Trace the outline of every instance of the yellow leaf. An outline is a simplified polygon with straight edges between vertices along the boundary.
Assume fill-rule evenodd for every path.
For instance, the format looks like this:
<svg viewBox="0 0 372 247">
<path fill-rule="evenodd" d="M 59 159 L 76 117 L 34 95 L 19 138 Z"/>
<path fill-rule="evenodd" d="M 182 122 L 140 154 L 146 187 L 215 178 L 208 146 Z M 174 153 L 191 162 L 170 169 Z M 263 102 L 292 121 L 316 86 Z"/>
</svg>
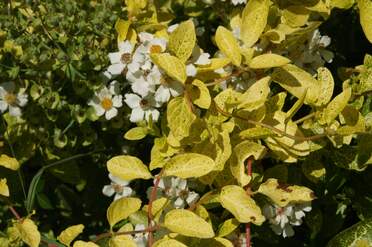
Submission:
<svg viewBox="0 0 372 247">
<path fill-rule="evenodd" d="M 196 119 L 196 115 L 192 112 L 184 97 L 176 97 L 171 100 L 168 104 L 167 111 L 167 118 L 168 126 L 171 130 L 172 134 L 177 140 L 181 140 L 185 137 L 189 136 L 191 127 L 193 123 Z"/>
<path fill-rule="evenodd" d="M 152 53 L 151 56 L 152 61 L 160 68 L 164 70 L 169 77 L 182 83 L 186 81 L 187 77 L 186 72 L 186 67 L 184 63 L 178 58 L 167 53 Z"/>
<path fill-rule="evenodd" d="M 200 177 L 206 175 L 214 169 L 215 165 L 214 160 L 209 157 L 205 155 L 194 153 L 183 153 L 185 154 L 180 154 L 173 157 L 168 161 L 164 167 L 164 176 L 176 176 L 182 178 Z"/>
<path fill-rule="evenodd" d="M 348 9 L 352 7 L 354 5 L 355 1 L 356 0 L 331 0 L 330 5 L 331 3 L 332 8 L 336 7 L 337 8 L 344 9 Z"/>
<path fill-rule="evenodd" d="M 17 228 L 21 236 L 22 241 L 24 242 L 31 247 L 38 247 L 40 243 L 41 237 L 41 236 L 35 223 L 30 219 L 27 218 L 23 220 L 20 220 L 20 222 L 16 224 L 16 228 Z"/>
<path fill-rule="evenodd" d="M 254 57 L 249 64 L 249 67 L 255 69 L 262 69 L 276 67 L 280 67 L 287 64 L 291 62 L 291 60 L 285 57 L 276 54 L 272 54 L 268 53 L 270 54 L 264 54 Z"/>
<path fill-rule="evenodd" d="M 233 232 L 233 231 L 239 227 L 240 223 L 237 219 L 233 218 L 231 218 L 222 223 L 219 227 L 218 232 L 218 237 L 223 237 L 228 235 Z"/>
<path fill-rule="evenodd" d="M 115 28 L 118 34 L 118 38 L 117 36 L 118 43 L 123 41 L 126 40 L 129 28 L 131 23 L 129 22 L 131 21 L 121 20 L 123 19 L 118 19 L 115 24 Z"/>
<path fill-rule="evenodd" d="M 137 245 L 132 236 L 130 235 L 116 235 L 109 240 L 109 247 L 137 247 Z M 133 231 L 133 227 L 132 224 L 128 223 L 127 223 L 119 229 L 118 233 L 123 232 Z"/>
<path fill-rule="evenodd" d="M 242 223 L 247 223 L 251 222 L 257 225 L 261 225 L 265 221 L 265 217 L 262 215 L 260 207 L 256 205 L 255 201 L 249 196 L 244 189 L 239 186 L 235 185 L 228 185 L 223 187 L 220 194 L 220 202 L 223 207 L 233 214 L 238 221 Z"/>
<path fill-rule="evenodd" d="M 214 232 L 211 225 L 203 219 L 189 210 L 181 209 L 174 209 L 167 213 L 164 220 L 164 226 L 173 232 L 178 233 L 185 236 L 200 238 L 210 238 L 214 237 Z"/>
<path fill-rule="evenodd" d="M 370 0 L 358 0 L 358 5 L 360 13 L 360 22 L 362 26 L 364 32 L 366 36 L 370 43 L 372 43 L 372 1 Z"/>
<path fill-rule="evenodd" d="M 266 27 L 269 10 L 270 4 L 270 0 L 250 0 L 245 7 L 242 14 L 241 38 L 241 39 L 246 47 L 251 47 L 257 42 L 265 28 Z"/>
<path fill-rule="evenodd" d="M 4 154 L 3 153 L 0 157 L 0 166 L 2 166 L 9 169 L 14 170 L 14 171 L 19 169 L 20 165 L 18 161 L 14 158 L 8 156 Z"/>
<path fill-rule="evenodd" d="M 187 247 L 187 246 L 180 242 L 176 240 L 172 239 L 162 239 L 154 243 L 153 247 Z"/>
<path fill-rule="evenodd" d="M 190 87 L 190 89 L 189 93 L 194 104 L 195 104 L 201 108 L 206 109 L 208 109 L 211 103 L 211 97 L 209 91 L 207 87 L 202 81 L 195 79 L 192 83 L 192 87 Z"/>
<path fill-rule="evenodd" d="M 219 237 L 215 237 L 217 238 L 209 239 L 204 239 L 200 240 L 200 242 L 198 246 L 209 247 L 234 247 L 234 246 L 229 240 Z"/>
<path fill-rule="evenodd" d="M 107 211 L 107 218 L 111 228 L 117 223 L 120 221 L 125 219 L 140 209 L 141 205 L 141 200 L 137 198 L 127 197 L 129 198 L 122 198 L 115 201 L 110 205 Z"/>
<path fill-rule="evenodd" d="M 254 127 L 242 131 L 239 133 L 239 137 L 243 139 L 259 139 L 274 135 L 276 134 L 271 130 L 266 128 L 260 127 Z"/>
<path fill-rule="evenodd" d="M 9 189 L 7 185 L 7 179 L 5 178 L 1 179 L 0 180 L 0 195 L 7 197 L 9 197 L 10 193 L 9 194 Z"/>
<path fill-rule="evenodd" d="M 324 105 L 328 103 L 331 99 L 333 94 L 334 86 L 334 81 L 333 77 L 331 73 L 328 69 L 324 67 L 321 67 L 317 69 L 318 76 L 317 79 L 320 83 L 320 87 L 319 94 L 317 101 L 318 106 L 319 105 Z"/>
<path fill-rule="evenodd" d="M 63 231 L 61 233 L 57 238 L 60 242 L 67 246 L 70 246 L 71 242 L 80 234 L 83 232 L 84 226 L 85 225 L 80 224 L 78 225 L 71 226 L 66 229 Z"/>
<path fill-rule="evenodd" d="M 237 66 L 240 66 L 242 57 L 240 51 L 239 45 L 237 40 L 236 39 L 233 35 L 231 31 L 220 25 L 217 29 L 215 37 L 216 43 L 218 47 L 227 57 L 231 59 L 232 63 Z"/>
<path fill-rule="evenodd" d="M 140 140 L 147 136 L 148 130 L 146 127 L 135 127 L 129 130 L 125 133 L 124 138 L 128 140 Z"/>
<path fill-rule="evenodd" d="M 121 156 L 116 156 L 110 159 L 107 163 L 107 167 L 109 172 L 113 174 L 115 176 L 120 178 L 124 180 L 143 179 L 148 179 L 152 178 L 152 176 L 148 169 L 148 167 L 143 164 L 141 160 L 135 157 L 127 155 L 119 155 Z"/>
<path fill-rule="evenodd" d="M 243 109 L 249 111 L 255 110 L 259 108 L 264 105 L 267 98 L 270 92 L 269 84 L 271 79 L 269 75 L 257 81 L 251 86 L 241 95 L 240 100 L 240 104 L 238 105 L 238 109 Z"/>
<path fill-rule="evenodd" d="M 339 115 L 346 106 L 351 96 L 351 88 L 348 88 L 334 98 L 327 106 L 324 110 L 323 112 L 322 119 L 321 121 L 326 123 L 329 124 Z"/>
<path fill-rule="evenodd" d="M 210 61 L 211 61 L 209 64 L 205 65 L 198 65 L 197 69 L 198 73 L 208 72 L 216 70 L 224 67 L 230 63 L 232 61 L 228 58 L 211 58 Z"/>
<path fill-rule="evenodd" d="M 230 164 L 230 169 L 232 174 L 237 180 L 240 185 L 243 186 L 247 185 L 250 181 L 251 178 L 246 174 L 245 169 L 245 163 L 246 159 L 252 156 L 253 156 L 255 160 L 261 159 L 266 153 L 265 147 L 260 144 L 253 142 L 247 141 L 243 141 L 234 147 L 232 157 L 231 155 Z"/>
<path fill-rule="evenodd" d="M 292 5 L 283 10 L 282 18 L 282 23 L 287 24 L 292 27 L 300 27 L 304 26 L 307 22 L 310 14 L 310 11 L 305 8 L 306 7 L 296 5 Z"/>
<path fill-rule="evenodd" d="M 187 20 L 189 21 L 182 22 L 177 28 L 177 29 L 172 32 L 169 37 L 169 41 L 168 46 L 169 50 L 183 62 L 186 62 L 192 53 L 193 50 L 195 46 L 196 38 L 195 29 L 194 24 L 192 20 Z"/>
<path fill-rule="evenodd" d="M 147 5 L 147 0 L 125 0 L 125 3 L 127 7 L 128 14 L 130 17 L 138 15 L 142 9 L 144 9 Z"/>
<path fill-rule="evenodd" d="M 318 100 L 320 88 L 320 84 L 312 75 L 300 68 L 292 64 L 288 64 L 275 69 L 272 75 L 272 79 L 279 84 L 290 93 L 296 97 L 301 98 L 304 94 L 307 89 L 306 97 L 304 103 L 312 105 L 319 106 Z"/>
<path fill-rule="evenodd" d="M 157 215 L 160 212 L 168 205 L 169 201 L 167 198 L 163 197 L 160 198 L 155 200 L 152 204 L 152 213 L 153 215 Z M 145 205 L 142 210 L 146 212 L 148 212 L 148 205 Z"/>
<path fill-rule="evenodd" d="M 303 186 L 292 185 L 280 184 L 277 179 L 270 178 L 266 182 L 261 184 L 258 190 L 258 192 L 265 195 L 271 199 L 274 203 L 281 207 L 285 207 L 290 203 L 300 203 L 312 201 L 314 198 L 315 200 L 314 192 L 308 188 Z"/>
<path fill-rule="evenodd" d="M 74 243 L 73 247 L 99 247 L 98 245 L 92 242 L 89 242 L 81 241 L 80 240 L 75 242 Z"/>
</svg>

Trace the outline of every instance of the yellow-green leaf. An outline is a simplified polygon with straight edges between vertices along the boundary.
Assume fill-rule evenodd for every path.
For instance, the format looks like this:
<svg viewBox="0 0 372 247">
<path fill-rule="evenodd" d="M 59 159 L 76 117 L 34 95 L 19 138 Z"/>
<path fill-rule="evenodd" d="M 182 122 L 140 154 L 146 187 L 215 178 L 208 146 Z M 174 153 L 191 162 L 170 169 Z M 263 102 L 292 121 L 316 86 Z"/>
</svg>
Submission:
<svg viewBox="0 0 372 247">
<path fill-rule="evenodd" d="M 153 244 L 153 247 L 187 247 L 187 246 L 180 242 L 176 240 L 172 239 L 162 239 L 158 241 Z"/>
<path fill-rule="evenodd" d="M 351 88 L 348 88 L 334 98 L 327 106 L 324 110 L 323 115 L 323 119 L 322 119 L 325 123 L 330 124 L 342 111 L 346 106 L 351 96 Z"/>
<path fill-rule="evenodd" d="M 296 97 L 301 98 L 304 94 L 307 89 L 306 97 L 304 103 L 312 105 L 319 106 L 318 100 L 320 88 L 320 84 L 311 74 L 296 66 L 291 64 L 288 64 L 281 67 L 275 69 L 272 75 L 272 79 L 279 84 L 290 93 Z"/>
<path fill-rule="evenodd" d="M 137 245 L 132 236 L 133 235 L 117 235 L 113 237 L 112 237 L 109 242 L 109 247 L 137 247 Z M 119 229 L 118 233 L 123 232 L 133 231 L 133 227 L 132 224 L 128 223 L 127 223 Z"/>
<path fill-rule="evenodd" d="M 243 109 L 249 111 L 255 110 L 259 108 L 264 105 L 270 91 L 269 84 L 271 79 L 269 75 L 257 81 L 244 92 L 240 97 L 240 103 L 238 106 L 239 109 Z"/>
<path fill-rule="evenodd" d="M 328 69 L 324 67 L 321 67 L 317 69 L 318 77 L 319 78 L 317 78 L 320 83 L 320 87 L 319 94 L 317 101 L 318 105 L 324 105 L 328 103 L 331 99 L 333 94 L 334 86 L 334 81 L 333 77 L 331 73 Z"/>
<path fill-rule="evenodd" d="M 239 137 L 243 139 L 258 139 L 274 135 L 276 134 L 271 130 L 266 128 L 260 127 L 254 127 L 242 131 L 239 133 Z"/>
<path fill-rule="evenodd" d="M 140 140 L 147 136 L 148 130 L 146 127 L 135 127 L 129 130 L 125 133 L 124 138 L 128 140 Z"/>
<path fill-rule="evenodd" d="M 194 153 L 183 153 L 185 154 L 180 154 L 173 157 L 168 161 L 164 167 L 164 176 L 176 176 L 182 178 L 200 177 L 206 175 L 214 169 L 215 165 L 214 160 L 209 157 L 205 155 Z"/>
<path fill-rule="evenodd" d="M 223 237 L 228 235 L 233 232 L 233 231 L 239 227 L 240 223 L 237 219 L 233 218 L 231 218 L 222 223 L 219 227 L 217 236 L 219 237 Z"/>
<path fill-rule="evenodd" d="M 348 9 L 352 7 L 354 5 L 355 1 L 356 0 L 331 0 L 330 5 L 331 3 L 332 8 L 334 7 L 342 9 Z"/>
<path fill-rule="evenodd" d="M 71 226 L 66 229 L 60 233 L 60 234 L 57 238 L 60 242 L 67 246 L 70 246 L 71 242 L 80 234 L 83 232 L 84 226 L 85 225 L 80 224 L 78 225 Z"/>
<path fill-rule="evenodd" d="M 240 66 L 242 57 L 240 51 L 239 45 L 237 40 L 236 39 L 233 35 L 231 31 L 220 25 L 217 29 L 215 37 L 216 43 L 218 47 L 227 57 L 231 59 L 232 63 L 237 66 Z"/>
<path fill-rule="evenodd" d="M 194 104 L 200 107 L 200 108 L 207 109 L 210 107 L 211 101 L 211 97 L 209 91 L 207 87 L 202 81 L 195 79 L 192 83 L 189 93 Z"/>
<path fill-rule="evenodd" d="M 370 43 L 372 43 L 372 1 L 370 0 L 358 0 L 358 4 L 360 15 L 360 22 L 364 32 L 366 36 Z"/>
<path fill-rule="evenodd" d="M 233 214 L 238 221 L 242 223 L 247 223 L 251 222 L 257 225 L 261 225 L 265 221 L 265 217 L 262 215 L 260 207 L 256 205 L 255 201 L 250 197 L 242 187 L 235 185 L 228 185 L 223 187 L 220 194 L 220 202 L 223 207 Z"/>
<path fill-rule="evenodd" d="M 258 190 L 258 192 L 265 195 L 271 199 L 274 203 L 281 207 L 284 207 L 290 203 L 300 203 L 312 201 L 314 198 L 315 200 L 314 192 L 310 189 L 306 187 L 302 186 L 292 185 L 280 184 L 277 179 L 271 178 L 266 181 L 266 182 L 261 184 Z"/>
<path fill-rule="evenodd" d="M 178 233 L 185 236 L 200 238 L 210 238 L 214 237 L 214 232 L 211 225 L 203 219 L 189 210 L 181 209 L 174 209 L 166 214 L 164 221 L 164 226 L 173 232 Z"/>
<path fill-rule="evenodd" d="M 127 155 L 119 155 L 121 156 L 116 156 L 110 159 L 107 163 L 107 167 L 109 172 L 113 174 L 115 176 L 120 178 L 124 180 L 143 179 L 148 179 L 152 178 L 152 176 L 148 169 L 148 167 L 144 165 L 142 161 L 139 159 L 135 157 Z"/>
<path fill-rule="evenodd" d="M 168 125 L 174 137 L 178 140 L 180 140 L 189 135 L 192 123 L 195 121 L 196 117 L 194 113 L 191 110 L 184 97 L 176 97 L 171 100 L 168 104 L 167 111 L 167 119 Z"/>
<path fill-rule="evenodd" d="M 231 61 L 231 59 L 227 58 L 211 58 L 210 61 L 211 61 L 209 64 L 205 65 L 198 65 L 197 69 L 198 73 L 200 73 L 212 71 L 222 68 L 229 64 Z"/>
<path fill-rule="evenodd" d="M 5 178 L 1 179 L 0 180 L 0 195 L 4 196 L 9 197 L 10 193 L 9 194 L 9 189 L 7 183 L 7 179 Z"/>
<path fill-rule="evenodd" d="M 131 24 L 130 21 L 122 20 L 123 19 L 118 19 L 115 24 L 115 28 L 118 34 L 117 40 L 119 41 L 117 42 L 121 42 L 125 40 L 127 40 L 126 39 L 130 25 Z"/>
<path fill-rule="evenodd" d="M 100 246 L 92 242 L 88 242 L 82 241 L 79 240 L 79 241 L 74 242 L 73 247 L 98 247 Z"/>
<path fill-rule="evenodd" d="M 26 218 L 27 219 L 21 220 L 16 224 L 16 228 L 17 228 L 20 234 L 22 241 L 26 243 L 28 246 L 33 247 L 39 247 L 39 245 L 41 240 L 41 236 L 35 223 L 30 219 Z"/>
<path fill-rule="evenodd" d="M 194 24 L 192 20 L 187 20 L 189 21 L 182 22 L 171 34 L 170 33 L 168 46 L 169 50 L 183 62 L 186 62 L 192 53 L 196 41 L 196 37 Z"/>
<path fill-rule="evenodd" d="M 281 56 L 277 54 L 267 53 L 269 54 L 264 54 L 254 57 L 249 64 L 249 67 L 255 69 L 262 69 L 276 67 L 280 67 L 287 64 L 291 62 L 291 60 L 285 57 Z"/>
<path fill-rule="evenodd" d="M 250 0 L 245 7 L 242 14 L 241 38 L 243 41 L 246 47 L 251 47 L 257 42 L 265 28 L 266 27 L 269 10 L 270 4 L 270 0 Z"/>
<path fill-rule="evenodd" d="M 265 147 L 260 144 L 254 142 L 248 141 L 243 141 L 234 147 L 232 155 L 230 161 L 230 169 L 232 174 L 237 180 L 240 185 L 243 186 L 247 185 L 250 181 L 251 178 L 246 174 L 245 169 L 245 163 L 246 159 L 252 156 L 256 160 L 261 159 L 266 153 Z"/>
<path fill-rule="evenodd" d="M 178 58 L 167 53 L 152 53 L 151 56 L 152 61 L 160 68 L 164 70 L 167 75 L 173 79 L 183 83 L 185 82 L 187 78 L 186 71 L 186 67 L 184 63 Z"/>
<path fill-rule="evenodd" d="M 107 218 L 111 228 L 117 223 L 122 220 L 126 219 L 128 217 L 133 213 L 134 213 L 140 209 L 141 205 L 141 200 L 137 198 L 127 197 L 129 198 L 122 198 L 115 201 L 110 205 L 107 211 Z"/>
<path fill-rule="evenodd" d="M 20 165 L 18 161 L 14 158 L 8 156 L 4 154 L 3 153 L 0 157 L 0 166 L 2 166 L 9 169 L 14 170 L 14 171 L 19 169 Z"/>
<path fill-rule="evenodd" d="M 300 27 L 304 26 L 307 22 L 310 14 L 311 12 L 307 9 L 305 7 L 296 5 L 292 5 L 283 10 L 282 18 L 281 18 L 283 23 L 288 25 L 292 27 Z"/>
</svg>

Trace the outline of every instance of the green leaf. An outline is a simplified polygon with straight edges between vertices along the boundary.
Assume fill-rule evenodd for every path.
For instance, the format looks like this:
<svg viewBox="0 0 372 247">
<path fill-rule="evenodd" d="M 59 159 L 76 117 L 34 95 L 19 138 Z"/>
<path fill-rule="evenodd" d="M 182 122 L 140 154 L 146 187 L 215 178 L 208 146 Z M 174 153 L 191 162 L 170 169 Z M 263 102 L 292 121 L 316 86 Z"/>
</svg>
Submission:
<svg viewBox="0 0 372 247">
<path fill-rule="evenodd" d="M 249 66 L 250 68 L 255 69 L 263 69 L 276 67 L 280 67 L 287 64 L 291 62 L 292 61 L 287 58 L 276 54 L 269 53 L 267 54 L 263 54 L 255 57 L 250 61 Z"/>
<path fill-rule="evenodd" d="M 194 24 L 192 20 L 187 20 L 189 21 L 182 22 L 169 36 L 169 41 L 168 46 L 169 50 L 183 62 L 186 62 L 192 53 L 193 50 L 195 46 L 196 38 L 195 29 Z"/>
<path fill-rule="evenodd" d="M 242 14 L 241 35 L 241 39 L 246 47 L 251 47 L 257 42 L 265 28 L 266 27 L 269 10 L 270 4 L 270 0 L 249 0 L 244 9 Z"/>
<path fill-rule="evenodd" d="M 176 176 L 182 178 L 200 177 L 206 175 L 214 169 L 215 165 L 214 160 L 209 157 L 205 155 L 194 153 L 187 153 L 183 154 L 180 154 L 173 157 L 168 161 L 164 167 L 164 176 Z"/>
<path fill-rule="evenodd" d="M 266 153 L 265 147 L 260 144 L 254 142 L 248 141 L 243 141 L 234 147 L 232 155 L 230 159 L 230 169 L 232 174 L 237 180 L 240 185 L 243 186 L 247 185 L 250 182 L 251 178 L 246 174 L 245 169 L 245 162 L 247 158 L 253 156 L 255 160 L 261 159 Z"/>
<path fill-rule="evenodd" d="M 369 0 L 357 0 L 358 4 L 360 16 L 360 22 L 367 39 L 368 39 L 371 44 L 372 42 L 372 14 L 371 16 L 372 10 L 372 2 Z"/>
<path fill-rule="evenodd" d="M 328 125 L 332 123 L 332 122 L 342 111 L 346 106 L 351 96 L 351 88 L 348 88 L 334 98 L 327 106 L 324 110 L 323 113 L 321 121 L 327 123 Z"/>
<path fill-rule="evenodd" d="M 148 167 L 143 164 L 141 160 L 135 157 L 127 155 L 119 155 L 121 156 L 116 156 L 110 159 L 107 163 L 107 165 L 108 171 L 117 177 L 124 180 L 143 179 L 148 179 L 152 178 L 152 176 L 148 169 Z"/>
<path fill-rule="evenodd" d="M 284 207 L 290 203 L 296 203 L 307 202 L 311 201 L 315 199 L 314 192 L 308 188 L 303 186 L 294 185 L 290 185 L 279 183 L 277 179 L 270 178 L 266 182 L 261 184 L 258 190 L 258 192 L 265 195 L 271 199 L 274 203 L 281 207 Z"/>
<path fill-rule="evenodd" d="M 67 246 L 70 246 L 71 242 L 80 234 L 83 232 L 84 226 L 85 225 L 80 224 L 78 225 L 71 226 L 61 232 L 59 236 L 57 238 L 59 241 Z"/>
<path fill-rule="evenodd" d="M 218 47 L 227 57 L 231 59 L 232 63 L 237 66 L 240 66 L 242 58 L 238 42 L 234 36 L 233 35 L 231 31 L 222 26 L 219 26 L 216 31 L 215 40 Z"/>
<path fill-rule="evenodd" d="M 111 204 L 107 210 L 107 218 L 111 228 L 118 222 L 127 218 L 132 214 L 136 212 L 140 209 L 141 205 L 141 200 L 137 198 L 128 197 L 126 198 L 122 198 L 117 200 L 112 203 Z"/>
<path fill-rule="evenodd" d="M 129 130 L 125 133 L 124 138 L 128 140 L 140 140 L 144 138 L 148 133 L 148 129 L 145 127 L 135 127 Z"/>
<path fill-rule="evenodd" d="M 160 68 L 164 70 L 167 75 L 173 79 L 182 83 L 186 81 L 187 77 L 186 72 L 186 67 L 184 63 L 178 58 L 167 53 L 152 53 L 151 56 L 152 61 Z"/>
<path fill-rule="evenodd" d="M 15 171 L 19 169 L 20 165 L 18 161 L 14 158 L 8 156 L 4 154 L 3 153 L 0 157 L 0 166 L 10 169 Z"/>
<path fill-rule="evenodd" d="M 187 246 L 180 242 L 176 240 L 172 239 L 162 239 L 160 240 L 159 240 L 153 244 L 153 247 L 187 247 Z"/>
<path fill-rule="evenodd" d="M 223 237 L 228 235 L 233 232 L 233 231 L 239 227 L 240 223 L 237 219 L 233 218 L 232 218 L 223 222 L 219 227 L 217 236 L 219 237 Z"/>
<path fill-rule="evenodd" d="M 222 188 L 220 195 L 220 202 L 223 207 L 233 214 L 238 221 L 242 223 L 247 223 L 251 222 L 257 225 L 261 225 L 265 221 L 265 217 L 262 215 L 260 207 L 256 204 L 254 200 L 249 196 L 244 189 L 239 186 L 233 185 L 229 185 Z"/>
<path fill-rule="evenodd" d="M 176 97 L 171 100 L 168 104 L 167 111 L 167 118 L 168 126 L 170 129 L 172 134 L 177 140 L 181 140 L 185 137 L 189 136 L 191 126 L 196 119 L 195 114 L 191 110 L 184 97 Z"/>
<path fill-rule="evenodd" d="M 189 210 L 181 209 L 174 209 L 167 213 L 164 220 L 164 226 L 173 232 L 178 233 L 185 236 L 200 238 L 210 238 L 214 237 L 214 232 L 211 225 L 203 219 Z"/>
<path fill-rule="evenodd" d="M 361 243 L 361 241 L 366 241 L 367 243 L 371 243 L 372 241 L 372 218 L 369 218 L 354 225 L 350 227 L 338 234 L 332 239 L 330 241 L 327 245 L 327 247 L 358 247 L 357 243 Z"/>
</svg>

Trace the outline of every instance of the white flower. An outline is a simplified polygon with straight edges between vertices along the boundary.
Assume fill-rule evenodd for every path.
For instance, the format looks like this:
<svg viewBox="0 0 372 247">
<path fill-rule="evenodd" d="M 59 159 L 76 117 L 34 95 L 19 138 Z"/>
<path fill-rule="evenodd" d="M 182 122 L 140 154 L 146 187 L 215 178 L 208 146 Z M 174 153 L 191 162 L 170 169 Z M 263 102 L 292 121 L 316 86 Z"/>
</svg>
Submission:
<svg viewBox="0 0 372 247">
<path fill-rule="evenodd" d="M 126 74 L 127 72 L 134 73 L 139 70 L 141 66 L 145 61 L 145 56 L 137 49 L 133 53 L 134 47 L 128 40 L 123 42 L 119 43 L 119 52 L 109 53 L 109 57 L 111 64 L 108 68 L 107 71 L 111 74 L 115 76 L 122 74 Z"/>
<path fill-rule="evenodd" d="M 232 0 L 230 1 L 234 4 L 232 5 L 236 5 L 235 6 L 239 4 L 243 4 L 244 2 L 244 4 L 248 1 L 246 0 Z"/>
<path fill-rule="evenodd" d="M 134 240 L 136 243 L 137 247 L 146 247 L 147 245 L 148 237 L 148 233 L 144 232 L 142 233 L 138 233 L 134 234 Z M 141 224 L 137 224 L 136 226 L 135 224 L 135 231 L 145 230 L 146 229 L 145 225 Z"/>
<path fill-rule="evenodd" d="M 127 74 L 127 78 L 128 80 L 131 84 L 132 91 L 142 96 L 142 97 L 146 97 L 150 92 L 153 93 L 155 92 L 156 83 L 152 80 L 151 71 L 152 70 L 140 70 L 135 73 L 131 74 Z"/>
<path fill-rule="evenodd" d="M 157 38 L 152 34 L 146 32 L 142 32 L 138 34 L 140 41 L 143 45 L 144 46 L 140 46 L 140 51 L 148 55 L 148 54 L 155 53 L 160 53 L 165 51 L 167 45 L 167 41 L 165 39 L 161 38 Z"/>
<path fill-rule="evenodd" d="M 179 24 L 174 24 L 170 26 L 169 26 L 167 30 L 168 33 L 172 33 L 174 31 L 178 28 Z"/>
<path fill-rule="evenodd" d="M 134 191 L 128 186 L 130 182 L 130 181 L 123 180 L 117 177 L 116 177 L 110 173 L 109 172 L 109 177 L 111 181 L 111 184 L 109 185 L 105 185 L 102 190 L 103 194 L 109 197 L 110 197 L 115 194 L 114 200 L 117 200 L 123 197 L 128 197 L 134 194 Z"/>
<path fill-rule="evenodd" d="M 145 97 L 141 97 L 135 94 L 126 94 L 125 97 L 125 102 L 132 110 L 131 116 L 130 117 L 130 121 L 133 122 L 138 122 L 146 119 L 148 122 L 151 115 L 153 121 L 157 121 L 159 117 L 160 113 L 159 112 L 155 107 L 160 107 L 161 105 L 157 103 L 152 95 L 149 95 Z"/>
<path fill-rule="evenodd" d="M 150 74 L 151 79 L 153 83 L 160 84 L 155 93 L 155 99 L 158 104 L 161 104 L 169 101 L 170 97 L 176 97 L 182 94 L 184 89 L 183 84 L 169 77 L 164 73 L 162 73 L 156 66 Z"/>
<path fill-rule="evenodd" d="M 118 82 L 114 81 L 110 83 L 109 88 L 105 87 L 103 87 L 97 94 L 96 92 L 94 96 L 88 103 L 88 105 L 92 106 L 95 110 L 97 116 L 101 116 L 105 114 L 106 119 L 109 120 L 117 116 L 118 112 L 117 108 L 118 108 L 122 106 L 122 96 L 117 94 L 121 93 L 119 91 Z"/>
<path fill-rule="evenodd" d="M 192 77 L 196 75 L 197 74 L 197 70 L 195 65 L 207 65 L 211 63 L 211 60 L 209 59 L 210 55 L 209 53 L 205 53 L 200 47 L 196 45 L 193 50 L 190 58 L 186 67 L 186 72 L 187 76 L 191 76 Z"/>
<path fill-rule="evenodd" d="M 175 208 L 183 208 L 187 205 L 191 205 L 195 203 L 199 198 L 199 196 L 196 192 L 190 191 L 187 185 L 187 180 L 176 177 L 164 177 L 166 178 L 161 178 L 158 187 L 158 196 L 162 196 L 163 195 L 167 197 L 174 202 L 173 203 L 173 204 Z"/>
<path fill-rule="evenodd" d="M 302 224 L 302 219 L 305 215 L 305 212 L 311 211 L 311 203 L 304 203 L 302 204 L 296 204 L 294 205 L 290 204 L 284 207 L 280 207 L 276 205 L 266 204 L 263 208 L 263 213 L 268 220 L 273 231 L 278 235 L 282 235 L 284 238 L 294 236 L 294 231 L 292 226 L 298 226 Z"/>
<path fill-rule="evenodd" d="M 4 113 L 8 108 L 9 110 L 9 115 L 17 117 L 22 115 L 20 107 L 22 107 L 26 105 L 28 101 L 28 97 L 27 95 L 20 92 L 16 93 L 15 91 L 16 87 L 14 83 L 12 82 L 7 82 L 0 84 L 0 109 L 1 113 Z"/>
</svg>

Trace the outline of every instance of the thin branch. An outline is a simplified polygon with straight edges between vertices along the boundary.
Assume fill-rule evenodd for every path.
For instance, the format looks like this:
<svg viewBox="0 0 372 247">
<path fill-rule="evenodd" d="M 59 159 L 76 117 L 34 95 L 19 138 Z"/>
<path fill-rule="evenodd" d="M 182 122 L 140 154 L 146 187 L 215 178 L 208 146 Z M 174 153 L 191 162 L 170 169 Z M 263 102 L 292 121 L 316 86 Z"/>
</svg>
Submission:
<svg viewBox="0 0 372 247">
<path fill-rule="evenodd" d="M 10 206 L 8 207 L 11 212 L 17 220 L 20 220 L 22 218 L 20 216 L 13 206 Z"/>
<path fill-rule="evenodd" d="M 298 124 L 303 122 L 314 117 L 316 114 L 317 113 L 313 112 L 299 119 L 294 121 L 295 124 Z"/>
<path fill-rule="evenodd" d="M 93 242 L 97 242 L 102 239 L 114 236 L 125 235 L 131 235 L 140 233 L 144 233 L 146 232 L 151 233 L 159 229 L 160 227 L 157 225 L 154 226 L 145 228 L 146 229 L 140 230 L 129 231 L 121 232 L 108 232 L 97 235 L 94 240 L 91 241 Z"/>
</svg>

